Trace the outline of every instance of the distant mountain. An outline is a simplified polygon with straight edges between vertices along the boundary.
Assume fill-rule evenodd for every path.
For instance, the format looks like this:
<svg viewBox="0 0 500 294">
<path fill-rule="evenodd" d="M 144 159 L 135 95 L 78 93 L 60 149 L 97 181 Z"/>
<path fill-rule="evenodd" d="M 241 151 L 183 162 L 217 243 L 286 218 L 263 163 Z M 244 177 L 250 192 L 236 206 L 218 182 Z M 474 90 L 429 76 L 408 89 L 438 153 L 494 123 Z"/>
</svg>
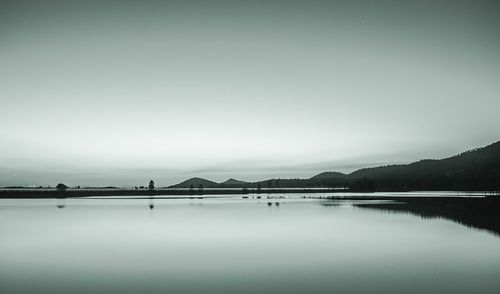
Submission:
<svg viewBox="0 0 500 294">
<path fill-rule="evenodd" d="M 334 172 L 328 171 L 329 172 L 324 172 L 314 176 L 309 179 L 310 180 L 325 180 L 342 178 L 342 179 L 346 177 L 346 175 L 342 173 L 338 172 Z"/>
<path fill-rule="evenodd" d="M 188 187 L 192 184 L 195 188 L 201 184 L 205 187 L 217 187 L 262 188 L 300 188 L 323 187 L 344 187 L 354 191 L 396 191 L 419 190 L 493 190 L 500 191 L 500 141 L 482 148 L 478 148 L 447 158 L 438 160 L 432 159 L 421 160 L 410 164 L 392 165 L 370 168 L 364 168 L 348 174 L 337 172 L 324 172 L 307 179 L 271 179 L 255 182 L 247 182 L 231 179 L 219 184 L 204 179 L 194 178 L 181 183 L 172 187 Z"/>
<path fill-rule="evenodd" d="M 225 181 L 220 183 L 219 185 L 223 187 L 229 187 L 236 186 L 238 187 L 247 185 L 250 183 L 243 181 L 237 180 L 233 178 L 231 178 Z"/>
<path fill-rule="evenodd" d="M 201 185 L 205 188 L 215 188 L 219 186 L 219 184 L 215 182 L 201 178 L 197 177 L 194 177 L 175 185 L 169 187 L 174 188 L 188 188 L 192 187 L 197 188 Z"/>
</svg>

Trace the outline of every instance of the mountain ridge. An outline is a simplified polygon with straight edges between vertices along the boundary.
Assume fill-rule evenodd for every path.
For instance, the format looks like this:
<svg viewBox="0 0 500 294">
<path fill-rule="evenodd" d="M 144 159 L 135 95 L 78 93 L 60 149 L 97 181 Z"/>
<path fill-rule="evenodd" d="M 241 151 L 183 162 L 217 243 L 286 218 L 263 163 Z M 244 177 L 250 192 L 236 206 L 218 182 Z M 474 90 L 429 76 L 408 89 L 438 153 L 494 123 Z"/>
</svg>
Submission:
<svg viewBox="0 0 500 294">
<path fill-rule="evenodd" d="M 407 164 L 397 164 L 366 168 L 362 168 L 347 174 L 336 171 L 325 171 L 305 179 L 286 179 L 276 178 L 253 182 L 242 181 L 231 178 L 224 182 L 220 183 L 200 178 L 193 178 L 172 186 L 177 187 L 189 188 L 185 186 L 195 183 L 197 188 L 201 183 L 204 187 L 219 188 L 227 187 L 240 188 L 300 188 L 323 187 L 343 187 L 355 191 L 394 191 L 417 190 L 500 190 L 500 140 L 484 147 L 476 148 L 442 159 L 424 159 Z"/>
<path fill-rule="evenodd" d="M 219 184 L 216 182 L 208 180 L 203 178 L 197 177 L 193 177 L 191 178 L 186 180 L 178 184 L 169 187 L 176 188 L 189 188 L 193 187 L 196 188 L 200 187 L 200 185 L 205 188 L 216 188 Z"/>
</svg>

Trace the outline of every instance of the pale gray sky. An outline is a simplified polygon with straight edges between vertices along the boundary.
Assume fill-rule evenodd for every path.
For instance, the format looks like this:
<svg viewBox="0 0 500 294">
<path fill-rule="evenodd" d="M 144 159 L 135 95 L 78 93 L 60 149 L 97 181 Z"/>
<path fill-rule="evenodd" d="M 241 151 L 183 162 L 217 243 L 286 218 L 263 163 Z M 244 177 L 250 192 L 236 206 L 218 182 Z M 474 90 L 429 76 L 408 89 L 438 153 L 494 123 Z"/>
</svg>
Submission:
<svg viewBox="0 0 500 294">
<path fill-rule="evenodd" d="M 494 1 L 91 1 L 0 1 L 0 185 L 54 184 L 61 181 L 70 184 L 138 185 L 150 178 L 165 186 L 193 175 L 220 181 L 229 176 L 249 181 L 271 177 L 308 177 L 325 170 L 351 171 L 359 167 L 443 157 L 500 140 L 500 6 Z"/>
</svg>

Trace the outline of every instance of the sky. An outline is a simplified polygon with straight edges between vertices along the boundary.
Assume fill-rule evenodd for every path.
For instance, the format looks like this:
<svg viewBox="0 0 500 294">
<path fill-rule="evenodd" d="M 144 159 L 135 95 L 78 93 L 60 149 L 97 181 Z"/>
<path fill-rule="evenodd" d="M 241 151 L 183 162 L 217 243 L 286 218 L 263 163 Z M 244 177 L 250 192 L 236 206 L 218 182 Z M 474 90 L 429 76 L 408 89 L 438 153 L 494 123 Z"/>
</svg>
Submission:
<svg viewBox="0 0 500 294">
<path fill-rule="evenodd" d="M 425 158 L 442 158 L 500 140 L 500 6 L 497 1 L 219 1 L 96 1 L 8 1 L 0 0 L 0 185 L 55 185 L 59 182 L 75 185 L 141 185 L 153 178 L 158 185 L 170 185 L 195 175 L 220 182 L 230 177 L 251 181 L 273 178 L 309 177 L 326 170 L 349 172 L 363 167 L 410 162 Z"/>
</svg>

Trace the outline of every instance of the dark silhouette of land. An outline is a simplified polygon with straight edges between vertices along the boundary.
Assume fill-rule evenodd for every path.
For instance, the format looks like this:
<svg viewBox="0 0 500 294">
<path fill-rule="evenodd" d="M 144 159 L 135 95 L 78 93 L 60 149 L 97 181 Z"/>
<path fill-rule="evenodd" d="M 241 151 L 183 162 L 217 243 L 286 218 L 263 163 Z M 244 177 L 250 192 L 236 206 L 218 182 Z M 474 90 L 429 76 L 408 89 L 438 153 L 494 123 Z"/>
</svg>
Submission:
<svg viewBox="0 0 500 294">
<path fill-rule="evenodd" d="M 152 196 L 169 195 L 169 198 L 177 198 L 174 196 L 190 196 L 193 198 L 203 198 L 203 195 L 243 195 L 251 193 L 256 193 L 269 194 L 278 193 L 282 194 L 289 193 L 316 193 L 337 192 L 340 190 L 334 189 L 316 189 L 308 188 L 272 189 L 259 191 L 246 188 L 226 188 L 206 189 L 200 186 L 185 189 L 181 188 L 170 188 L 150 190 L 146 188 L 138 189 L 105 188 L 87 189 L 69 189 L 65 190 L 47 189 L 29 189 L 25 188 L 19 189 L 0 189 L 0 198 L 10 198 L 14 199 L 29 198 L 63 198 L 80 197 L 103 196 Z"/>
<path fill-rule="evenodd" d="M 361 169 L 348 174 L 337 172 L 324 172 L 307 179 L 271 179 L 255 182 L 246 182 L 232 178 L 220 183 L 196 177 L 166 188 L 156 189 L 153 180 L 146 186 L 142 186 L 131 189 L 122 189 L 110 186 L 102 188 L 87 189 L 78 187 L 70 188 L 63 184 L 58 184 L 56 189 L 28 189 L 20 187 L 10 187 L 10 189 L 0 189 L 0 198 L 76 197 L 88 196 L 149 195 L 188 195 L 221 194 L 274 193 L 298 193 L 333 192 L 416 191 L 500 191 L 500 141 L 482 148 L 478 148 L 444 159 L 425 159 L 409 164 L 391 165 Z"/>
<path fill-rule="evenodd" d="M 443 191 L 448 190 L 471 191 L 500 191 L 500 141 L 483 148 L 478 148 L 447 158 L 438 160 L 432 159 L 425 159 L 410 164 L 392 165 L 361 169 L 348 174 L 337 172 L 324 172 L 307 179 L 271 179 L 255 182 L 246 182 L 232 179 L 219 183 L 199 178 L 193 178 L 170 187 L 175 188 L 188 188 L 190 184 L 195 186 L 202 185 L 208 188 L 308 188 L 322 187 L 326 188 L 343 187 L 353 191 Z"/>
<path fill-rule="evenodd" d="M 185 188 L 198 187 L 201 185 L 206 188 L 215 188 L 219 187 L 219 184 L 215 182 L 201 178 L 197 177 L 194 177 L 176 185 L 170 187 L 173 188 Z"/>
</svg>

